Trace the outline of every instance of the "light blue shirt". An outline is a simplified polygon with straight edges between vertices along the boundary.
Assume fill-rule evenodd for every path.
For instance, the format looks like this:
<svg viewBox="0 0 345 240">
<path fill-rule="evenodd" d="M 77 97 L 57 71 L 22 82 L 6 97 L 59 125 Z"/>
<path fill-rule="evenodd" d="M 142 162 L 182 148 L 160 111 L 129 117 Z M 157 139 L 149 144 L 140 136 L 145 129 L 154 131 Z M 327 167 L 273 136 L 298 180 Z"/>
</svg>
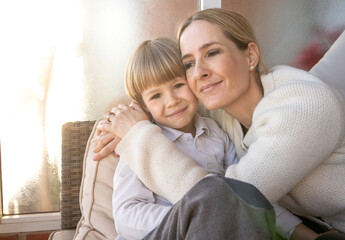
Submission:
<svg viewBox="0 0 345 240">
<path fill-rule="evenodd" d="M 173 205 L 165 199 L 155 194 L 145 186 L 127 166 L 121 158 L 114 174 L 114 188 L 112 201 L 113 207 L 113 213 L 116 229 L 119 235 L 116 239 L 142 239 L 152 230 L 158 226 L 163 218 Z M 181 151 L 196 161 L 196 163 L 210 173 L 224 175 L 225 171 L 229 165 L 238 163 L 238 159 L 236 155 L 235 148 L 228 136 L 217 124 L 214 120 L 200 116 L 196 114 L 194 120 L 196 131 L 195 137 L 190 133 L 185 133 L 175 129 L 159 125 L 162 130 L 164 135 L 174 142 Z"/>
</svg>

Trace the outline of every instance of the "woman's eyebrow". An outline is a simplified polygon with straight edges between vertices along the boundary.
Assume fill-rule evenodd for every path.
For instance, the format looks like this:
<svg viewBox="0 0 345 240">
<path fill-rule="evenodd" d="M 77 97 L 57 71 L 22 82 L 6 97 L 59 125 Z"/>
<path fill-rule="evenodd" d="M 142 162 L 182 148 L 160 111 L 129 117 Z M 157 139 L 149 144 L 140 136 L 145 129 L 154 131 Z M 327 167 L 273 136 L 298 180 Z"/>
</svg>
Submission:
<svg viewBox="0 0 345 240">
<path fill-rule="evenodd" d="M 200 47 L 199 48 L 198 50 L 201 51 L 215 44 L 222 44 L 218 42 L 213 41 L 215 42 L 209 42 L 204 44 Z M 189 57 L 193 54 L 188 54 L 188 53 L 182 56 L 182 60 L 184 60 L 184 59 Z"/>
</svg>

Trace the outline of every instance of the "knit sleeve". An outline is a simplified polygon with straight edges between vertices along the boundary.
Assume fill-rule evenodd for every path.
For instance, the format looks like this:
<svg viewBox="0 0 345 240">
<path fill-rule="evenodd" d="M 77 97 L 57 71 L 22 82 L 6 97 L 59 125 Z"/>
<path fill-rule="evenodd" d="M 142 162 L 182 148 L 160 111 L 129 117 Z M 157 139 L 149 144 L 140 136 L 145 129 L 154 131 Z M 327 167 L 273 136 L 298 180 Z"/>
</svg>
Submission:
<svg viewBox="0 0 345 240">
<path fill-rule="evenodd" d="M 247 154 L 241 158 L 239 164 L 231 166 L 227 169 L 226 176 L 251 183 L 257 187 L 271 202 L 275 202 L 287 193 L 316 168 L 329 156 L 339 143 L 343 124 L 343 116 L 339 103 L 330 90 L 324 85 L 308 82 L 300 82 L 296 81 L 282 85 L 264 97 L 255 110 L 253 117 L 252 127 L 254 130 L 254 140 L 250 145 Z"/>
<path fill-rule="evenodd" d="M 125 161 L 128 166 L 150 190 L 174 203 L 181 199 L 184 194 L 190 189 L 200 180 L 207 175 L 207 172 L 196 164 L 193 160 L 183 153 L 164 135 L 159 127 L 147 121 L 141 121 L 134 126 L 126 135 L 117 146 L 116 151 Z"/>
</svg>

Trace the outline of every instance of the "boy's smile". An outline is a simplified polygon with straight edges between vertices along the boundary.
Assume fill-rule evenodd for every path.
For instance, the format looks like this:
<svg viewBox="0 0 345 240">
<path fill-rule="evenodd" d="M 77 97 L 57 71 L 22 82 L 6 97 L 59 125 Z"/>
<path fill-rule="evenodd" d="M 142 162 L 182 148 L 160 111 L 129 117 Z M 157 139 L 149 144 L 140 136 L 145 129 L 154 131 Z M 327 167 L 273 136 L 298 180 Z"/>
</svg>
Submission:
<svg viewBox="0 0 345 240">
<path fill-rule="evenodd" d="M 145 104 L 145 108 L 152 116 L 155 121 L 160 124 L 169 127 L 185 132 L 195 134 L 195 129 L 193 120 L 197 107 L 197 100 L 196 98 L 190 89 L 184 77 L 180 77 L 160 85 L 150 87 L 143 91 L 142 96 L 143 100 Z"/>
</svg>

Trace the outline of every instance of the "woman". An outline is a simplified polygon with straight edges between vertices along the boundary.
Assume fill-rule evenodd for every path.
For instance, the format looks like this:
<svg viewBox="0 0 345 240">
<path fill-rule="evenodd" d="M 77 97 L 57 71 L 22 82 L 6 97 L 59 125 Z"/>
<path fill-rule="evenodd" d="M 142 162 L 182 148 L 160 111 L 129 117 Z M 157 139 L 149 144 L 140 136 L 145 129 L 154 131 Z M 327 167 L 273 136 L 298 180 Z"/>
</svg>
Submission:
<svg viewBox="0 0 345 240">
<path fill-rule="evenodd" d="M 208 9 L 196 13 L 182 24 L 178 34 L 182 60 L 185 66 L 188 84 L 201 103 L 209 110 L 211 115 L 228 134 L 235 145 L 240 161 L 227 169 L 226 177 L 232 178 L 253 184 L 273 203 L 278 203 L 300 215 L 320 217 L 324 222 L 345 233 L 345 190 L 344 186 L 345 166 L 345 117 L 344 96 L 307 72 L 284 66 L 274 68 L 271 73 L 265 74 L 264 67 L 253 31 L 245 19 L 237 14 L 221 9 Z M 149 188 L 173 202 L 177 201 L 200 180 L 207 174 L 186 157 L 183 162 L 174 160 L 175 152 L 171 142 L 161 137 L 159 132 L 147 121 L 136 122 L 143 119 L 140 112 L 122 105 L 115 109 L 116 117 L 112 119 L 121 129 L 117 135 L 122 139 L 115 151 L 128 160 L 128 165 Z M 130 113 L 132 121 L 121 121 L 121 117 Z M 161 151 L 157 154 L 157 145 L 151 144 L 158 139 Z M 144 151 L 143 158 L 133 157 Z M 164 187 L 157 183 L 165 182 Z"/>
</svg>

